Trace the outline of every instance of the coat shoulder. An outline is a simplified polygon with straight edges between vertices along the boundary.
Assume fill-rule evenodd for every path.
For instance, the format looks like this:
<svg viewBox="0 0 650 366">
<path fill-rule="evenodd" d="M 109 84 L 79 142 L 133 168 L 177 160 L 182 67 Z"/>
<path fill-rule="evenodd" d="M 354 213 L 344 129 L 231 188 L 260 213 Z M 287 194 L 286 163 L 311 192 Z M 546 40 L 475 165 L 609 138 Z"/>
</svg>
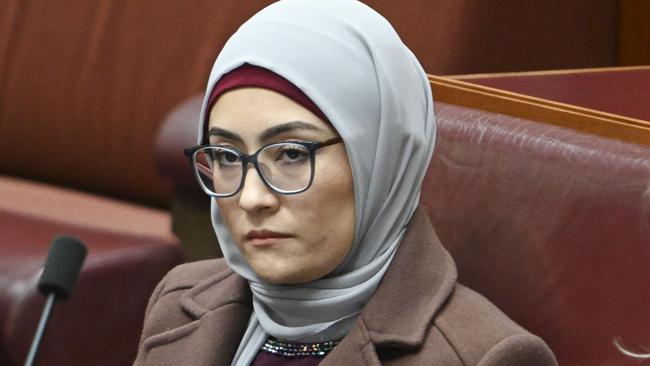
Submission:
<svg viewBox="0 0 650 366">
<path fill-rule="evenodd" d="M 174 291 L 191 288 L 206 279 L 220 273 L 229 274 L 234 272 L 228 266 L 223 258 L 217 259 L 205 260 L 181 264 L 170 270 L 164 278 L 160 281 L 159 286 L 162 284 L 161 295 Z"/>
<path fill-rule="evenodd" d="M 207 279 L 215 277 L 227 278 L 234 273 L 227 265 L 223 259 L 215 259 L 186 263 L 175 267 L 166 274 L 153 291 L 146 309 L 141 341 L 151 336 L 193 321 L 192 316 L 182 309 L 181 302 L 184 295 Z"/>
<path fill-rule="evenodd" d="M 483 366 L 504 365 L 534 365 L 545 366 L 557 364 L 552 352 L 542 339 L 530 333 L 518 325 L 507 316 L 486 298 L 470 289 L 458 284 L 453 294 L 437 315 L 434 321 L 435 328 L 441 333 L 465 365 L 479 365 Z"/>
<path fill-rule="evenodd" d="M 244 331 L 252 310 L 250 290 L 244 278 L 238 275 L 229 268 L 223 259 L 189 263 L 175 267 L 160 281 L 150 298 L 147 308 L 137 357 L 134 365 L 152 364 L 157 365 L 196 364 L 193 360 L 215 357 L 213 349 L 220 349 L 227 354 L 233 355 Z M 214 358 L 210 364 L 216 364 Z"/>
</svg>

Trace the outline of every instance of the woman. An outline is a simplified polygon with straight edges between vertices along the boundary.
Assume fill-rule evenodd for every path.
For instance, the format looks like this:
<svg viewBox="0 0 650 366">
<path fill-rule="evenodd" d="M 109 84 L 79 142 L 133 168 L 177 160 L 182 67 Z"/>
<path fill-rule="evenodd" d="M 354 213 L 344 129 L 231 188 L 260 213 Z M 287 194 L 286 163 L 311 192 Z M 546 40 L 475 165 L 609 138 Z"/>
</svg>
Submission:
<svg viewBox="0 0 650 366">
<path fill-rule="evenodd" d="M 136 365 L 360 365 L 364 364 L 501 365 L 554 365 L 554 357 L 544 342 L 516 325 L 484 298 L 456 283 L 455 264 L 439 242 L 424 211 L 417 208 L 421 183 L 433 151 L 435 132 L 431 91 L 424 71 L 385 19 L 360 2 L 349 0 L 306 1 L 286 0 L 270 5 L 245 23 L 229 40 L 213 65 L 201 116 L 200 145 L 188 151 L 200 185 L 212 198 L 212 219 L 225 259 L 186 264 L 174 269 L 160 282 L 150 300 Z"/>
</svg>

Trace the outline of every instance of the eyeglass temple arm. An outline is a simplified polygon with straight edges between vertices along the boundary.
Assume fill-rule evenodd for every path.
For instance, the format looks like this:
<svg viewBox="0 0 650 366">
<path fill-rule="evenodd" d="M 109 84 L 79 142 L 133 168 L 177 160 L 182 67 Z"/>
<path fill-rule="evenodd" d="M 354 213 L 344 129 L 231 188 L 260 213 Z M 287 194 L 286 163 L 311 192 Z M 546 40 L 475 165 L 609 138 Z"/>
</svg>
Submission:
<svg viewBox="0 0 650 366">
<path fill-rule="evenodd" d="M 343 142 L 342 138 L 340 137 L 337 137 L 333 138 L 318 144 L 319 147 L 323 147 Z"/>
</svg>

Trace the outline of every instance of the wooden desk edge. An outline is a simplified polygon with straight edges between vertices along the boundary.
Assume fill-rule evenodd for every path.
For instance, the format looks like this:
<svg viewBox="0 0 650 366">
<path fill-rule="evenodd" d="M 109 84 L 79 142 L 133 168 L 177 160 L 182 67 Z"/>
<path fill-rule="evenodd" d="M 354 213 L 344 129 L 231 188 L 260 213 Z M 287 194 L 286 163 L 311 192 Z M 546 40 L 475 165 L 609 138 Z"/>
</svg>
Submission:
<svg viewBox="0 0 650 366">
<path fill-rule="evenodd" d="M 567 74 L 586 73 L 616 72 L 642 70 L 650 70 L 650 65 L 640 65 L 636 66 L 603 67 L 593 68 L 571 69 L 528 71 L 495 73 L 462 74 L 458 75 L 446 75 L 443 77 L 458 80 L 469 80 L 476 79 L 509 77 L 532 76 L 559 75 Z"/>
<path fill-rule="evenodd" d="M 650 121 L 641 120 L 571 105 L 483 86 L 440 76 L 428 75 L 433 91 L 435 101 L 458 105 L 503 114 L 565 127 L 606 137 L 650 146 Z"/>
</svg>

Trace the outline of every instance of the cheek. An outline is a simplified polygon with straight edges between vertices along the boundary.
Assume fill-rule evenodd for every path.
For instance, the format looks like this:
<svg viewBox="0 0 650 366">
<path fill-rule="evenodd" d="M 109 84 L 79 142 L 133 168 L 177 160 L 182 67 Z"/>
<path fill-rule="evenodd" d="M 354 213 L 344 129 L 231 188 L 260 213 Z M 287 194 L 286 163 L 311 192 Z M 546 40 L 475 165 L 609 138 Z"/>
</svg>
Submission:
<svg viewBox="0 0 650 366">
<path fill-rule="evenodd" d="M 322 196 L 318 197 L 318 201 L 312 206 L 317 208 L 311 210 L 309 215 L 314 231 L 318 232 L 322 237 L 338 237 L 353 236 L 355 217 L 353 196 L 347 194 L 343 192 L 331 191 L 322 192 Z"/>
<path fill-rule="evenodd" d="M 347 253 L 354 239 L 355 223 L 355 208 L 353 182 L 348 165 L 333 168 L 320 170 L 319 179 L 315 179 L 311 192 L 308 213 L 313 227 L 314 235 L 327 242 L 328 250 L 336 248 L 338 253 L 345 249 L 344 257 Z"/>
<path fill-rule="evenodd" d="M 339 181 L 335 184 L 330 181 L 322 187 L 313 186 L 314 190 L 309 194 L 305 193 L 304 200 L 287 203 L 287 212 L 291 212 L 292 220 L 299 229 L 300 238 L 289 248 L 289 252 L 277 259 L 276 265 L 283 267 L 268 272 L 279 273 L 287 270 L 288 276 L 279 281 L 287 283 L 302 283 L 312 281 L 327 275 L 337 268 L 346 257 L 351 249 L 354 238 L 355 224 L 355 209 L 351 183 L 348 188 L 346 181 Z"/>
</svg>

